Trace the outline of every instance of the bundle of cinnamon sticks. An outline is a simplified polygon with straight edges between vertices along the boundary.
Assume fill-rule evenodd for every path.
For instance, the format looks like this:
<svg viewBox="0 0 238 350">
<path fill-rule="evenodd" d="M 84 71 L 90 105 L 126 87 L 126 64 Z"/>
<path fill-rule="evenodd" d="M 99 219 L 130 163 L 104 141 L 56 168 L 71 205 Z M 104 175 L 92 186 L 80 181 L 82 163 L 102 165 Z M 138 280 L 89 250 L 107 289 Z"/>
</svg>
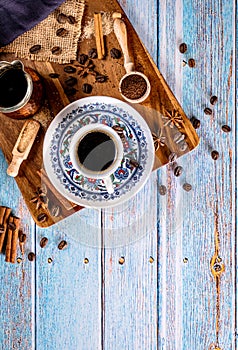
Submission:
<svg viewBox="0 0 238 350">
<path fill-rule="evenodd" d="M 4 206 L 0 206 L 0 254 L 3 250 L 3 246 L 6 241 L 5 257 L 5 261 L 8 262 L 15 263 L 16 259 L 17 251 L 17 246 L 18 238 L 20 223 L 20 218 L 19 218 L 15 216 L 11 215 L 11 208 L 6 207 Z"/>
</svg>

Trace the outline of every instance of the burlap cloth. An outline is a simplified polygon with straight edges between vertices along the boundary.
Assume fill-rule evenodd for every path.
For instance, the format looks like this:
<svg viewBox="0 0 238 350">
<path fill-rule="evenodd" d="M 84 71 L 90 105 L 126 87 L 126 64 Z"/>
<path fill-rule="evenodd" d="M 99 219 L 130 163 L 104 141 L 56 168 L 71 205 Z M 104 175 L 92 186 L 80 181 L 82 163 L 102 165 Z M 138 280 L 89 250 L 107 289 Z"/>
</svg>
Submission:
<svg viewBox="0 0 238 350">
<path fill-rule="evenodd" d="M 0 52 L 14 53 L 18 58 L 22 58 L 40 61 L 49 61 L 59 63 L 68 63 L 72 60 L 75 60 L 77 55 L 77 47 L 79 38 L 81 34 L 81 24 L 85 5 L 84 0 L 67 0 L 45 19 L 29 31 L 21 35 L 10 44 L 0 49 Z M 70 24 L 67 20 L 64 24 L 57 22 L 57 16 L 61 13 L 67 16 L 72 16 L 75 20 L 75 24 Z M 61 28 L 65 28 L 68 32 L 65 37 L 56 36 L 56 31 Z M 34 54 L 29 51 L 34 45 L 42 45 L 38 53 Z M 60 48 L 56 54 L 53 54 L 51 50 L 56 47 Z"/>
</svg>

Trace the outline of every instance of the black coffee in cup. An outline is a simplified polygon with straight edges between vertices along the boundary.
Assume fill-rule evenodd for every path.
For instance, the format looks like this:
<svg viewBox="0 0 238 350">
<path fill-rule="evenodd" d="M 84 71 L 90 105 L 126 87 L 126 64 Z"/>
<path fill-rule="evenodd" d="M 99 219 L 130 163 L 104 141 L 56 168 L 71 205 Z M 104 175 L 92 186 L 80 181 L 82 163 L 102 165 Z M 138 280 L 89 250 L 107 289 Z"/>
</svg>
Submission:
<svg viewBox="0 0 238 350">
<path fill-rule="evenodd" d="M 25 74 L 21 69 L 17 69 L 13 67 L 12 68 L 8 68 L 0 74 L 0 107 L 5 108 L 11 107 L 15 106 L 23 100 L 26 95 L 28 87 L 27 80 Z"/>
<path fill-rule="evenodd" d="M 108 169 L 115 160 L 116 153 L 116 149 L 114 141 L 106 133 L 99 131 L 93 131 L 85 135 L 79 143 L 77 152 L 80 163 L 86 168 L 91 171 L 99 172 Z"/>
</svg>

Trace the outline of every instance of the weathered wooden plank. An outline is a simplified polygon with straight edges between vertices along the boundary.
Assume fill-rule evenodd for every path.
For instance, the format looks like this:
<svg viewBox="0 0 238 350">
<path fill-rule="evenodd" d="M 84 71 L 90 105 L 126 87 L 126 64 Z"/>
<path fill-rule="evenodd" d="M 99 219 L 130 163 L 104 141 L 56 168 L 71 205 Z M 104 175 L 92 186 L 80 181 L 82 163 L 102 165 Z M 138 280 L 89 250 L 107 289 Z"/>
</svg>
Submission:
<svg viewBox="0 0 238 350">
<path fill-rule="evenodd" d="M 184 175 L 176 180 L 168 169 L 159 172 L 159 181 L 168 187 L 167 198 L 163 198 L 163 202 L 159 201 L 158 216 L 165 204 L 167 206 L 159 226 L 160 243 L 159 248 L 159 288 L 161 295 L 159 302 L 159 342 L 162 349 L 213 349 L 217 348 L 230 349 L 234 347 L 234 299 L 232 295 L 234 291 L 235 275 L 232 269 L 235 244 L 235 229 L 232 215 L 234 211 L 234 198 L 232 180 L 235 164 L 234 158 L 235 122 L 233 110 L 234 102 L 234 82 L 232 65 L 234 32 L 233 11 L 233 3 L 209 1 L 205 3 L 197 0 L 193 2 L 184 0 L 172 5 L 171 1 L 160 1 L 160 45 L 159 56 L 161 61 L 160 67 L 188 116 L 195 116 L 201 120 L 201 143 L 197 150 L 178 161 L 184 167 Z M 218 104 L 214 107 L 212 117 L 205 116 L 203 109 L 210 106 L 209 99 L 212 94 L 218 95 Z M 177 69 L 178 64 L 182 67 L 182 60 L 188 61 L 189 57 L 196 59 L 196 68 L 184 67 Z M 187 43 L 189 49 L 185 55 L 178 54 L 178 45 L 183 41 Z M 176 32 L 169 23 L 176 23 L 183 17 L 181 32 Z M 216 162 L 211 159 L 210 151 L 216 148 L 220 153 L 220 157 Z M 223 124 L 231 125 L 233 131 L 230 135 L 220 131 Z M 181 186 L 186 182 L 192 183 L 193 188 L 190 193 L 185 192 Z M 179 94 L 182 80 L 183 84 L 181 98 Z M 209 262 L 214 258 L 211 267 Z M 218 264 L 214 267 L 215 258 Z M 226 269 L 223 274 L 223 263 Z"/>
<path fill-rule="evenodd" d="M 105 249 L 104 255 L 103 288 L 103 349 L 157 349 L 157 231 L 156 227 L 157 209 L 157 175 L 155 171 L 145 186 L 134 198 L 116 208 L 103 210 L 103 241 Z M 137 30 L 143 42 L 155 59 L 157 50 L 156 43 L 157 26 L 156 13 L 157 9 L 156 1 L 130 1 L 120 2 L 127 13 L 130 20 Z"/>
<path fill-rule="evenodd" d="M 35 283 L 34 266 L 28 261 L 27 256 L 28 252 L 32 250 L 34 246 L 34 224 L 22 199 L 20 193 L 14 180 L 6 175 L 7 164 L 1 152 L 0 155 L 0 171 L 1 175 L 0 192 L 0 204 L 12 208 L 12 213 L 22 218 L 21 227 L 27 237 L 27 241 L 25 247 L 25 255 L 22 256 L 18 247 L 18 257 L 22 258 L 22 262 L 13 264 L 5 262 L 5 254 L 0 255 L 0 323 L 1 323 L 0 334 L 1 343 L 0 347 L 2 350 L 9 349 L 16 349 L 29 350 L 34 348 L 35 314 L 34 304 L 35 294 Z"/>
<path fill-rule="evenodd" d="M 37 349 L 42 350 L 52 349 L 61 350 L 62 346 L 66 349 L 76 350 L 81 349 L 101 349 L 101 251 L 100 247 L 101 233 L 100 213 L 96 211 L 83 209 L 83 210 L 55 225 L 51 228 L 45 229 L 37 229 L 36 244 L 36 288 L 37 292 L 36 299 L 36 339 Z M 42 237 L 48 237 L 48 243 L 45 248 L 40 248 L 40 241 Z M 68 244 L 64 250 L 59 250 L 58 245 L 62 240 L 66 240 Z"/>
</svg>

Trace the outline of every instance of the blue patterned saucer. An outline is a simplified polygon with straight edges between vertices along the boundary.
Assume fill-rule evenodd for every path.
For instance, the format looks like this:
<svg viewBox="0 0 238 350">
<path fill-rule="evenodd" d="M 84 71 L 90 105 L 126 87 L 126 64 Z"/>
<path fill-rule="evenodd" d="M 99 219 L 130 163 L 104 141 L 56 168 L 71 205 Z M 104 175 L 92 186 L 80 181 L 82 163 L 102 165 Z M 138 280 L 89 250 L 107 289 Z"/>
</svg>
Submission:
<svg viewBox="0 0 238 350">
<path fill-rule="evenodd" d="M 74 102 L 65 107 L 54 119 L 47 130 L 44 141 L 43 151 L 44 167 L 49 178 L 59 192 L 69 200 L 85 207 L 103 208 L 117 205 L 130 198 L 138 192 L 143 186 L 151 173 L 154 162 L 154 148 L 152 136 L 149 127 L 145 121 L 136 110 L 126 103 L 111 97 L 101 96 L 94 96 L 81 99 Z M 87 178 L 74 168 L 70 158 L 69 148 L 73 135 L 82 127 L 91 123 L 99 123 L 107 125 L 117 131 L 122 140 L 124 152 L 123 160 L 118 168 L 111 177 L 115 189 L 113 194 L 108 194 L 104 185 L 103 180 Z"/>
</svg>

